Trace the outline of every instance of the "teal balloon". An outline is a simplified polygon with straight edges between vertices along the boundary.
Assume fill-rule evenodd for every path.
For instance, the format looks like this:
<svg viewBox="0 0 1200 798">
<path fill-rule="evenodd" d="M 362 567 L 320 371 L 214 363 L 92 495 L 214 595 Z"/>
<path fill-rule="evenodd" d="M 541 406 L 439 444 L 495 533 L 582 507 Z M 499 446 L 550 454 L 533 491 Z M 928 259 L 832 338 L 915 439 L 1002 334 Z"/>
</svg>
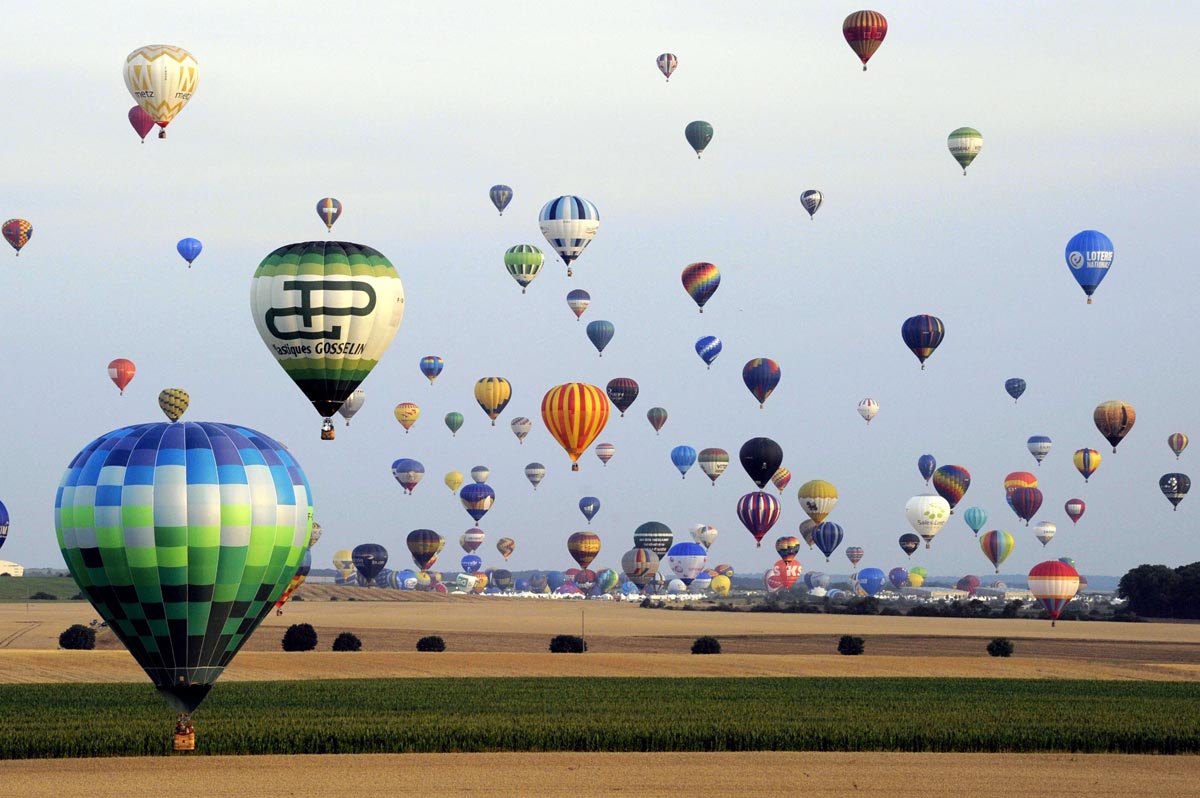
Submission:
<svg viewBox="0 0 1200 798">
<path fill-rule="evenodd" d="M 988 517 L 986 512 L 983 508 L 976 506 L 972 506 L 965 511 L 963 516 L 964 520 L 977 536 L 980 530 L 986 525 Z"/>
<path fill-rule="evenodd" d="M 262 433 L 236 425 L 196 422 L 161 423 L 122 427 L 90 442 L 70 461 L 55 499 L 55 528 L 62 555 L 79 588 L 171 705 L 184 712 L 194 711 L 288 586 L 308 547 L 312 526 L 312 496 L 304 471 L 284 446 Z"/>
<path fill-rule="evenodd" d="M 610 321 L 604 320 L 597 320 L 591 322 L 587 325 L 586 332 L 589 339 L 600 354 L 600 356 L 613 337 L 615 332 L 615 327 Z"/>
<path fill-rule="evenodd" d="M 711 141 L 713 136 L 713 126 L 706 121 L 698 120 L 689 123 L 685 129 L 685 136 L 688 142 L 696 152 L 699 160 L 702 153 Z"/>
</svg>

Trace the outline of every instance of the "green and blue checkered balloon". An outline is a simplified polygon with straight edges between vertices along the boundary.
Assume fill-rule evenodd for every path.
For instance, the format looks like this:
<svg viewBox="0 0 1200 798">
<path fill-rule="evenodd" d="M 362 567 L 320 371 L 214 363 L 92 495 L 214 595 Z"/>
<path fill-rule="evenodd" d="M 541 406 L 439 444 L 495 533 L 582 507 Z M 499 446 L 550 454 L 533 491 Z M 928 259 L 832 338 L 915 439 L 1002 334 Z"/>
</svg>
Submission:
<svg viewBox="0 0 1200 798">
<path fill-rule="evenodd" d="M 283 445 L 252 429 L 219 423 L 179 422 L 143 424 L 114 430 L 90 443 L 72 459 L 56 495 L 55 524 L 62 555 L 79 587 L 172 706 L 184 712 L 193 711 L 287 587 L 306 552 L 312 528 L 312 496 L 303 470 Z"/>
</svg>

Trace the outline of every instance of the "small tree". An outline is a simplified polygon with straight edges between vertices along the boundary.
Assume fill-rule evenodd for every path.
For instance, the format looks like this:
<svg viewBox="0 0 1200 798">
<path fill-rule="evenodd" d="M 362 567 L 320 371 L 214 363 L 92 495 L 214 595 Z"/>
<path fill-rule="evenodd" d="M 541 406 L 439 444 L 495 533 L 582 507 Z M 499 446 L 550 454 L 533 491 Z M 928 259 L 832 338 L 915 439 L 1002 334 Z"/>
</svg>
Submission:
<svg viewBox="0 0 1200 798">
<path fill-rule="evenodd" d="M 61 633 L 58 640 L 60 648 L 70 650 L 91 650 L 95 648 L 95 630 L 80 624 L 74 624 Z"/>
<path fill-rule="evenodd" d="M 1014 644 L 1006 638 L 994 638 L 987 646 L 987 652 L 993 657 L 1011 657 L 1014 650 Z"/>
<path fill-rule="evenodd" d="M 551 653 L 584 653 L 587 649 L 586 641 L 582 637 L 573 635 L 558 635 L 550 640 L 549 649 Z"/>
<path fill-rule="evenodd" d="M 29 600 L 35 600 L 58 601 L 58 596 L 42 591 L 38 591 L 29 596 Z"/>
<path fill-rule="evenodd" d="M 361 650 L 362 646 L 361 640 L 354 634 L 350 632 L 342 632 L 337 636 L 332 645 L 332 650 L 336 652 L 344 652 L 342 651 L 356 652 Z"/>
<path fill-rule="evenodd" d="M 837 649 L 839 654 L 846 655 L 860 655 L 864 653 L 864 640 L 860 637 L 845 635 L 840 638 Z"/>
<path fill-rule="evenodd" d="M 721 644 L 717 638 L 710 636 L 703 636 L 696 639 L 693 644 L 691 650 L 691 654 L 721 654 Z"/>
<path fill-rule="evenodd" d="M 425 636 L 418 640 L 416 646 L 416 650 L 420 652 L 443 652 L 446 648 L 444 641 L 440 636 Z"/>
<path fill-rule="evenodd" d="M 318 641 L 318 637 L 314 628 L 308 622 L 290 626 L 286 631 L 282 639 L 282 649 L 289 652 L 310 651 L 316 648 Z"/>
</svg>

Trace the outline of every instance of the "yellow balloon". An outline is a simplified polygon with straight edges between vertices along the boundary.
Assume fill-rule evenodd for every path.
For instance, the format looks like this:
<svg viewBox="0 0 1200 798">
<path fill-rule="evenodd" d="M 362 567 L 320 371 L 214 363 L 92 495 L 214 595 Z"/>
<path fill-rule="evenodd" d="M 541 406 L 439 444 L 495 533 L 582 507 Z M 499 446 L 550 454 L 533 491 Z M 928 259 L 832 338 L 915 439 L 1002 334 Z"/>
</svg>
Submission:
<svg viewBox="0 0 1200 798">
<path fill-rule="evenodd" d="M 176 422 L 184 413 L 189 405 L 190 398 L 187 392 L 182 389 L 172 388 L 161 391 L 158 397 L 159 407 L 171 422 Z"/>
<path fill-rule="evenodd" d="M 444 482 L 452 493 L 457 493 L 458 490 L 462 485 L 464 481 L 464 476 L 462 472 L 456 471 L 452 471 L 445 473 Z"/>
<path fill-rule="evenodd" d="M 812 521 L 816 524 L 824 522 L 837 503 L 838 495 L 836 488 L 829 482 L 817 479 L 808 481 L 799 487 L 798 494 L 799 502 Z"/>
<path fill-rule="evenodd" d="M 713 577 L 711 581 L 709 590 L 716 596 L 728 596 L 731 588 L 731 581 L 728 576 L 719 574 Z"/>
<path fill-rule="evenodd" d="M 394 412 L 395 417 L 407 432 L 416 422 L 420 414 L 420 408 L 415 404 L 406 402 L 396 405 Z"/>
<path fill-rule="evenodd" d="M 167 126 L 190 100 L 196 89 L 198 78 L 198 65 L 196 59 L 184 48 L 168 45 L 148 45 L 135 50 L 127 56 L 124 68 L 124 78 L 126 87 L 137 103 L 160 127 L 159 138 L 165 138 Z"/>
<path fill-rule="evenodd" d="M 507 405 L 511 397 L 511 385 L 507 380 L 501 377 L 486 377 L 477 381 L 474 390 L 474 395 L 478 403 L 491 420 L 494 427 L 497 418 Z"/>
</svg>

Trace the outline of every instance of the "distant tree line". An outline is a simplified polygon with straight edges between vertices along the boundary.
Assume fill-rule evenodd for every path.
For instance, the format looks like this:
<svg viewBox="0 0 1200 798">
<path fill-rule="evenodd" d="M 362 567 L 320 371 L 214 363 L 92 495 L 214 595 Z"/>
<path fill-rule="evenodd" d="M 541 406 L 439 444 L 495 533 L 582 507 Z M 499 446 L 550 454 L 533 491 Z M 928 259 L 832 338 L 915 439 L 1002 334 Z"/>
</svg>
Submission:
<svg viewBox="0 0 1200 798">
<path fill-rule="evenodd" d="M 1149 617 L 1188 619 L 1200 619 L 1200 561 L 1172 569 L 1164 565 L 1140 565 L 1126 573 L 1120 580 L 1118 587 L 1118 596 L 1128 601 L 1128 610 L 1140 616 Z"/>
</svg>

